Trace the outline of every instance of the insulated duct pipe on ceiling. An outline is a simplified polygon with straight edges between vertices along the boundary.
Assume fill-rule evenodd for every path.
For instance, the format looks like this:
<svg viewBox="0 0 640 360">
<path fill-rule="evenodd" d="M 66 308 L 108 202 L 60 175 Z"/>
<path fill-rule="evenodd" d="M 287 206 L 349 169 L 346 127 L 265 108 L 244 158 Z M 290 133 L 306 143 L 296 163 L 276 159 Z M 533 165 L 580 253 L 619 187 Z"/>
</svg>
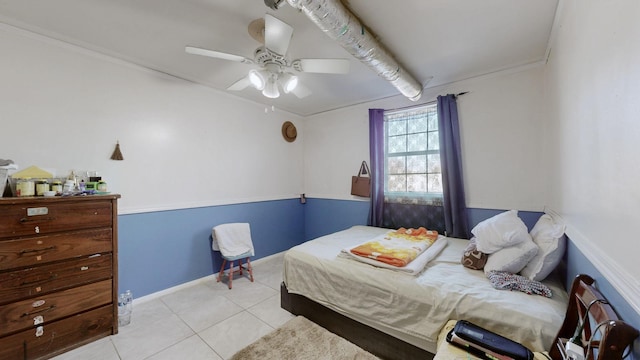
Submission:
<svg viewBox="0 0 640 360">
<path fill-rule="evenodd" d="M 394 86 L 405 96 L 413 101 L 418 101 L 422 94 L 422 87 L 420 83 L 398 64 L 391 54 L 369 33 L 359 19 L 338 0 L 287 0 L 292 7 L 302 10 L 313 22 L 331 38 L 337 42 L 357 59 L 367 65 Z"/>
</svg>

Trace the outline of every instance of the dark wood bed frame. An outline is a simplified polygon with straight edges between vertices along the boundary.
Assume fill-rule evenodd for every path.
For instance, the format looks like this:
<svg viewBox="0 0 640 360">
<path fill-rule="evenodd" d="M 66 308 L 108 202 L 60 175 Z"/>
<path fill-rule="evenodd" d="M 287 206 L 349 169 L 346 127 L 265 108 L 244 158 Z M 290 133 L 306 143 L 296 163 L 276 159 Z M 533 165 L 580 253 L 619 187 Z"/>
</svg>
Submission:
<svg viewBox="0 0 640 360">
<path fill-rule="evenodd" d="M 281 285 L 281 307 L 293 314 L 303 316 L 330 331 L 346 339 L 373 354 L 383 359 L 397 360 L 406 359 L 420 359 L 429 360 L 433 359 L 434 354 L 373 328 L 363 324 L 336 312 L 301 295 L 289 293 L 284 281 Z"/>
</svg>

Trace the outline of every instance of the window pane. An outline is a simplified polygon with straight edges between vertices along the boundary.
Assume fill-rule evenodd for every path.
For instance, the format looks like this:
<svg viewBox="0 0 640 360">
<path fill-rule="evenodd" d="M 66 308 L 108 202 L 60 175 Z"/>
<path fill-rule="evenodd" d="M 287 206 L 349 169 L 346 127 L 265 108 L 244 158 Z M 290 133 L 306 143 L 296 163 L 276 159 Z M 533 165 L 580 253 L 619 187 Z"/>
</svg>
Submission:
<svg viewBox="0 0 640 360">
<path fill-rule="evenodd" d="M 388 178 L 388 191 L 393 192 L 405 192 L 406 190 L 406 176 L 404 175 L 390 175 Z"/>
<path fill-rule="evenodd" d="M 414 116 L 409 119 L 412 119 L 408 121 L 408 128 L 407 132 L 410 134 L 412 133 L 425 132 L 429 130 L 428 127 L 428 120 L 426 116 L 422 115 L 418 116 Z"/>
<path fill-rule="evenodd" d="M 423 132 L 421 133 L 412 134 L 407 136 L 407 151 L 413 152 L 414 151 L 425 151 L 427 148 L 427 133 Z"/>
<path fill-rule="evenodd" d="M 395 196 L 399 195 L 404 196 L 408 195 L 412 199 L 423 198 L 431 192 L 442 194 L 439 136 L 437 114 L 437 107 L 434 103 L 423 107 L 397 111 L 385 112 L 385 191 Z"/>
<path fill-rule="evenodd" d="M 440 156 L 439 154 L 430 154 L 428 155 L 427 156 L 427 166 L 428 164 L 427 172 L 430 173 L 441 173 Z"/>
<path fill-rule="evenodd" d="M 436 111 L 432 111 L 428 113 L 428 128 L 430 131 L 434 131 L 438 130 L 437 112 Z"/>
<path fill-rule="evenodd" d="M 403 136 L 397 136 L 389 137 L 388 142 L 388 153 L 392 154 L 395 153 L 406 152 L 407 147 L 406 142 L 406 136 L 402 135 Z"/>
<path fill-rule="evenodd" d="M 419 174 L 417 173 L 426 174 L 427 172 L 427 157 L 423 155 L 418 155 L 414 156 L 408 156 L 407 159 L 407 171 L 406 169 L 407 174 Z"/>
<path fill-rule="evenodd" d="M 415 174 L 413 175 L 407 175 L 407 191 L 412 192 L 427 192 L 427 174 Z"/>
<path fill-rule="evenodd" d="M 428 190 L 429 192 L 433 192 L 442 193 L 443 191 L 442 186 L 441 175 L 442 174 L 439 173 L 435 174 L 429 174 L 428 177 Z"/>
<path fill-rule="evenodd" d="M 428 136 L 428 150 L 439 150 L 439 132 L 435 131 L 433 132 L 429 132 L 427 136 Z"/>
<path fill-rule="evenodd" d="M 406 120 L 394 120 L 387 123 L 388 125 L 388 132 L 389 136 L 392 136 L 402 134 L 406 134 Z"/>
<path fill-rule="evenodd" d="M 406 157 L 402 156 L 400 157 L 389 157 L 388 160 L 388 170 L 389 174 L 404 174 L 406 171 L 406 167 L 405 163 L 406 161 Z"/>
</svg>

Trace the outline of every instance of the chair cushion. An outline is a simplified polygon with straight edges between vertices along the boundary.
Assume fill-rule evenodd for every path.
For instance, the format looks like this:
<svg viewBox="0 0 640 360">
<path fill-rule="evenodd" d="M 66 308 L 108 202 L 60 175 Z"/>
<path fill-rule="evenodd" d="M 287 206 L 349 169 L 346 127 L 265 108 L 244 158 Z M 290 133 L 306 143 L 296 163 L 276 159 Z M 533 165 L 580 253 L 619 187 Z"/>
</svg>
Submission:
<svg viewBox="0 0 640 360">
<path fill-rule="evenodd" d="M 233 256 L 226 256 L 223 254 L 222 253 L 222 258 L 228 261 L 235 261 L 241 259 L 248 258 L 254 255 L 253 254 L 251 251 L 249 251 L 247 252 L 239 255 Z"/>
</svg>

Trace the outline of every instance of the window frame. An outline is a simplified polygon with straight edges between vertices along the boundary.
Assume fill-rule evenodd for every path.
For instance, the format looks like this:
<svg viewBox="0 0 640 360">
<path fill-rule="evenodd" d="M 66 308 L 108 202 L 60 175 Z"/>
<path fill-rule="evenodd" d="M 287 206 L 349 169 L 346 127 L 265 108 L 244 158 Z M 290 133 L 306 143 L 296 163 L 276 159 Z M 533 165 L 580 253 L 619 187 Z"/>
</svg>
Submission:
<svg viewBox="0 0 640 360">
<path fill-rule="evenodd" d="M 442 184 L 442 168 L 440 158 L 438 164 L 439 172 L 429 172 L 429 155 L 440 155 L 440 131 L 437 116 L 437 102 L 433 101 L 419 106 L 396 110 L 384 111 L 384 193 L 385 201 L 391 202 L 414 203 L 438 203 L 442 201 L 443 197 L 443 192 L 428 191 L 430 174 L 439 174 L 440 183 Z M 389 191 L 389 177 L 395 175 L 390 173 L 389 158 L 397 156 L 404 157 L 405 161 L 404 173 L 398 173 L 405 176 L 405 191 L 407 188 L 408 175 L 415 174 L 424 174 L 426 177 L 427 192 L 403 191 Z M 394 120 L 388 117 L 406 114 L 409 118 L 411 113 L 417 113 L 424 111 L 426 117 L 428 113 L 435 112 L 437 130 L 433 130 L 429 126 L 429 122 L 427 119 L 427 127 L 425 131 L 410 133 L 407 127 L 404 133 L 399 135 L 390 135 L 390 122 Z M 424 150 L 417 150 L 408 151 L 408 143 L 404 152 L 389 153 L 390 139 L 394 136 L 403 136 L 407 137 L 413 134 L 419 134 L 424 132 L 427 143 Z M 425 156 L 425 173 L 416 173 L 408 172 L 407 158 L 414 155 Z M 438 139 L 437 149 L 429 148 L 429 133 L 438 132 L 437 140 Z M 409 127 L 409 121 L 405 125 Z"/>
</svg>

